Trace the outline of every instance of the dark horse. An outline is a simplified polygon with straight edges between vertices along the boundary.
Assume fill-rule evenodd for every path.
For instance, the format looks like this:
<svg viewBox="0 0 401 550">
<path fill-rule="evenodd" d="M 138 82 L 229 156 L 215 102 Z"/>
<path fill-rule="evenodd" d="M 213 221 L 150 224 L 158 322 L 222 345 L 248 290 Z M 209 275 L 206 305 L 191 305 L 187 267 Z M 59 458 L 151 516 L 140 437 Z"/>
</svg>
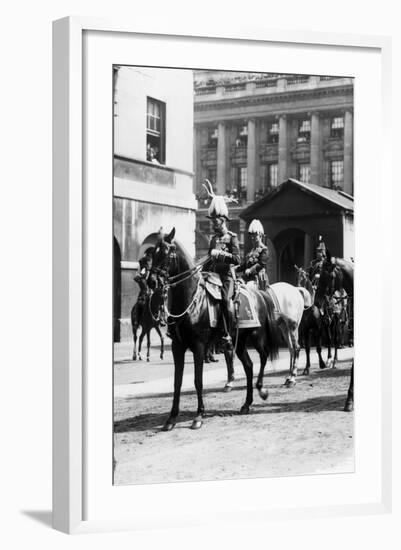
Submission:
<svg viewBox="0 0 401 550">
<path fill-rule="evenodd" d="M 332 297 L 336 291 L 345 290 L 351 303 L 352 309 L 354 280 L 354 266 L 352 262 L 339 258 L 331 257 L 329 251 L 327 251 L 327 257 L 323 263 L 315 298 L 315 303 L 320 308 L 326 296 Z M 350 384 L 344 410 L 349 411 L 353 411 L 354 393 L 354 360 L 352 363 Z"/>
<path fill-rule="evenodd" d="M 328 343 L 328 353 L 327 362 L 331 357 L 331 347 L 330 343 L 331 339 L 330 327 L 324 318 L 320 310 L 313 302 L 314 301 L 315 289 L 306 271 L 302 268 L 295 266 L 297 273 L 297 285 L 306 288 L 312 296 L 312 304 L 309 308 L 304 310 L 300 326 L 300 333 L 304 342 L 306 358 L 306 364 L 302 375 L 309 375 L 310 371 L 310 337 L 312 332 L 315 338 L 316 350 L 318 356 L 320 369 L 326 368 L 326 364 L 322 357 L 321 348 L 322 336 L 325 331 Z"/>
<path fill-rule="evenodd" d="M 203 278 L 199 267 L 195 266 L 190 257 L 173 243 L 175 232 L 174 228 L 168 236 L 161 235 L 155 248 L 152 267 L 160 279 L 164 278 L 168 295 L 168 318 L 172 340 L 172 351 L 174 359 L 174 396 L 171 412 L 163 427 L 163 431 L 169 431 L 175 426 L 179 412 L 179 404 L 186 350 L 191 350 L 194 358 L 195 382 L 198 403 L 197 414 L 190 427 L 195 430 L 201 427 L 204 414 L 203 391 L 203 366 L 206 348 L 216 335 L 216 329 L 211 329 L 208 316 L 206 292 L 203 285 Z M 252 291 L 259 320 L 261 327 L 241 329 L 232 335 L 236 345 L 236 353 L 243 365 L 246 374 L 247 384 L 246 399 L 240 410 L 241 415 L 248 413 L 253 400 L 253 364 L 246 348 L 249 341 L 259 353 L 261 364 L 256 386 L 262 399 L 267 399 L 268 391 L 263 385 L 264 370 L 268 356 L 272 359 L 277 358 L 280 341 L 279 331 L 273 317 L 273 305 L 269 297 L 260 291 Z M 233 349 L 228 349 L 225 353 L 228 370 L 233 370 Z"/>
<path fill-rule="evenodd" d="M 133 356 L 133 360 L 137 359 L 142 360 L 141 351 L 142 342 L 146 334 L 147 342 L 147 353 L 146 360 L 150 361 L 150 334 L 152 329 L 155 329 L 159 336 L 161 344 L 160 351 L 160 359 L 163 359 L 164 353 L 164 338 L 160 329 L 160 309 L 163 303 L 163 296 L 160 289 L 156 288 L 154 291 L 143 289 L 144 293 L 140 299 L 143 300 L 140 308 L 138 301 L 133 307 L 131 311 L 131 323 L 134 343 Z M 139 337 L 138 352 L 137 351 L 137 331 L 140 326 L 142 330 Z M 145 280 L 142 284 L 146 285 Z"/>
</svg>

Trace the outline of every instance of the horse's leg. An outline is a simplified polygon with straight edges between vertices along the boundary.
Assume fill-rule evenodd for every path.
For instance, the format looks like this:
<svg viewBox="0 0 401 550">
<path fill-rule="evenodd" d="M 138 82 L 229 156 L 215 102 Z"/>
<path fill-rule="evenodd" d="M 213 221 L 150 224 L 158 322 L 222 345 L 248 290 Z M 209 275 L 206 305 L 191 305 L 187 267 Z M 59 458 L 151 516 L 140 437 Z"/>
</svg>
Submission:
<svg viewBox="0 0 401 550">
<path fill-rule="evenodd" d="M 149 328 L 146 333 L 147 341 L 147 362 L 151 361 L 150 360 L 150 336 L 151 328 Z"/>
<path fill-rule="evenodd" d="M 344 407 L 344 411 L 347 412 L 352 412 L 354 407 L 354 360 L 352 363 L 351 370 L 351 374 L 350 383 L 347 396 L 346 402 Z"/>
<path fill-rule="evenodd" d="M 293 349 L 293 356 L 292 375 L 293 381 L 295 385 L 297 374 L 298 376 L 298 362 L 300 349 L 299 344 L 299 339 L 298 326 L 297 326 L 291 330 L 290 335 L 292 345 Z"/>
<path fill-rule="evenodd" d="M 225 348 L 224 350 L 224 354 L 226 363 L 227 371 L 227 381 L 225 386 L 224 389 L 225 392 L 228 392 L 232 390 L 234 384 L 233 384 L 235 379 L 234 374 L 234 358 L 233 349 L 229 349 Z"/>
<path fill-rule="evenodd" d="M 294 354 L 294 350 L 292 345 L 292 341 L 290 335 L 290 331 L 286 323 L 285 327 L 285 331 L 283 331 L 287 343 L 288 351 L 289 349 L 290 361 L 289 375 L 286 379 L 284 383 L 285 386 L 289 386 L 293 385 L 292 380 L 293 382 L 293 374 Z"/>
<path fill-rule="evenodd" d="M 304 344 L 305 346 L 306 364 L 302 374 L 305 375 L 309 375 L 310 373 L 310 332 L 312 332 L 308 329 L 304 331 Z"/>
<path fill-rule="evenodd" d="M 173 403 L 169 418 L 166 421 L 163 427 L 163 431 L 169 431 L 173 429 L 176 423 L 179 412 L 180 391 L 181 391 L 182 382 L 184 366 L 185 352 L 185 348 L 179 343 L 173 340 L 172 345 L 172 351 L 174 359 L 174 392 Z"/>
<path fill-rule="evenodd" d="M 198 405 L 197 412 L 196 416 L 191 425 L 191 429 L 199 429 L 202 425 L 203 421 L 202 420 L 204 414 L 203 391 L 203 367 L 205 351 L 205 347 L 203 343 L 199 343 L 194 350 L 193 354 L 194 358 L 194 381 L 195 387 L 197 394 Z"/>
<path fill-rule="evenodd" d="M 332 338 L 331 323 L 326 325 L 327 342 L 328 350 L 327 356 L 326 367 L 330 368 L 332 364 L 333 359 L 332 358 L 332 354 L 331 350 L 332 344 Z"/>
<path fill-rule="evenodd" d="M 139 360 L 142 360 L 141 353 L 142 344 L 144 337 L 146 333 L 146 332 L 143 325 L 141 328 L 141 333 L 139 337 L 138 352 L 138 356 Z"/>
<path fill-rule="evenodd" d="M 246 336 L 242 335 L 239 335 L 237 345 L 236 353 L 243 365 L 247 380 L 247 386 L 246 399 L 240 410 L 240 414 L 247 414 L 251 405 L 253 401 L 253 364 L 247 351 L 245 346 Z"/>
<path fill-rule="evenodd" d="M 160 359 L 163 359 L 164 351 L 164 338 L 161 331 L 159 326 L 157 325 L 154 326 L 154 327 L 156 331 L 160 338 L 161 345 L 160 352 Z"/>
<path fill-rule="evenodd" d="M 336 313 L 333 318 L 333 328 L 334 348 L 334 357 L 332 365 L 331 364 L 332 368 L 336 368 L 337 359 L 339 343 L 339 319 Z"/>
<path fill-rule="evenodd" d="M 133 340 L 134 344 L 132 360 L 133 358 L 134 362 L 137 358 L 137 328 L 139 327 L 135 326 L 132 327 L 133 335 Z"/>
<path fill-rule="evenodd" d="M 265 401 L 268 397 L 268 391 L 267 387 L 263 383 L 264 371 L 267 360 L 268 355 L 265 348 L 263 340 L 260 337 L 260 332 L 256 331 L 251 333 L 252 342 L 255 348 L 259 354 L 260 360 L 260 367 L 258 376 L 256 384 L 256 388 L 258 389 L 259 395 Z"/>
<path fill-rule="evenodd" d="M 319 363 L 319 367 L 320 369 L 324 369 L 326 368 L 326 364 L 323 359 L 322 355 L 321 338 L 321 334 L 320 330 L 316 330 L 316 351 L 318 355 Z"/>
</svg>

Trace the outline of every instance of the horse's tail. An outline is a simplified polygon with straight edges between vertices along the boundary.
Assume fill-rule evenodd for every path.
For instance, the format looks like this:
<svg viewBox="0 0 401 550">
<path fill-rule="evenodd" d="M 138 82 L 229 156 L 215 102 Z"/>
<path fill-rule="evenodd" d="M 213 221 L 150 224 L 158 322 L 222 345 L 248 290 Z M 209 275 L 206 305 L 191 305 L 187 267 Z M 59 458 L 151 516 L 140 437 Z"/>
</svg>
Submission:
<svg viewBox="0 0 401 550">
<path fill-rule="evenodd" d="M 312 298 L 310 293 L 306 288 L 302 287 L 296 287 L 297 289 L 301 294 L 303 298 L 304 302 L 304 309 L 307 309 L 311 307 L 312 303 Z"/>
<path fill-rule="evenodd" d="M 265 344 L 266 350 L 272 361 L 277 358 L 279 354 L 279 349 L 281 342 L 281 333 L 277 321 L 275 314 L 275 307 L 273 302 L 269 295 L 265 292 L 261 292 L 264 301 L 265 307 L 266 318 L 265 323 L 266 342 Z"/>
</svg>

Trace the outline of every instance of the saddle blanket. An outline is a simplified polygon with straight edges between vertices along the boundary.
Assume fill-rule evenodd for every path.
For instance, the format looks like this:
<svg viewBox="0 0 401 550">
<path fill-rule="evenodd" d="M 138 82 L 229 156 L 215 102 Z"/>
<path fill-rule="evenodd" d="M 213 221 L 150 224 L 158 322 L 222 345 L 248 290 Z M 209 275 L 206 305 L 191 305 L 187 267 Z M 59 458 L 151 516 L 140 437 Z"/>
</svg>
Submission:
<svg viewBox="0 0 401 550">
<path fill-rule="evenodd" d="M 256 304 L 255 299 L 252 293 L 248 290 L 246 286 L 239 286 L 239 294 L 235 297 L 234 302 L 237 320 L 237 325 L 239 329 L 246 328 L 255 328 L 261 326 L 258 317 L 256 310 Z"/>
<path fill-rule="evenodd" d="M 238 293 L 234 299 L 235 316 L 237 321 L 237 327 L 241 329 L 244 328 L 255 328 L 261 326 L 257 315 L 255 299 L 252 294 L 245 286 L 241 286 Z M 212 328 L 216 328 L 218 323 L 220 308 L 219 306 L 220 300 L 216 300 L 207 292 L 207 302 L 210 327 Z"/>
</svg>

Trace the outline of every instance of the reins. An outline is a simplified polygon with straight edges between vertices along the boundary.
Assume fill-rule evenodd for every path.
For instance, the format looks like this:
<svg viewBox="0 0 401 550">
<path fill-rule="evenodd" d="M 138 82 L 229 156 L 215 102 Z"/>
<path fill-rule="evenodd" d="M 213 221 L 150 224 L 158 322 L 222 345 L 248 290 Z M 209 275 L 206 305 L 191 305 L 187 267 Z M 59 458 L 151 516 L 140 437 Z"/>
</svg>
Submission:
<svg viewBox="0 0 401 550">
<path fill-rule="evenodd" d="M 187 307 L 182 313 L 178 314 L 173 314 L 169 311 L 167 306 L 166 303 L 164 305 L 167 316 L 176 319 L 183 317 L 191 308 L 196 302 L 199 293 L 200 287 L 201 279 L 199 279 L 194 295 L 190 303 Z M 173 285 L 168 285 L 171 286 Z"/>
</svg>

